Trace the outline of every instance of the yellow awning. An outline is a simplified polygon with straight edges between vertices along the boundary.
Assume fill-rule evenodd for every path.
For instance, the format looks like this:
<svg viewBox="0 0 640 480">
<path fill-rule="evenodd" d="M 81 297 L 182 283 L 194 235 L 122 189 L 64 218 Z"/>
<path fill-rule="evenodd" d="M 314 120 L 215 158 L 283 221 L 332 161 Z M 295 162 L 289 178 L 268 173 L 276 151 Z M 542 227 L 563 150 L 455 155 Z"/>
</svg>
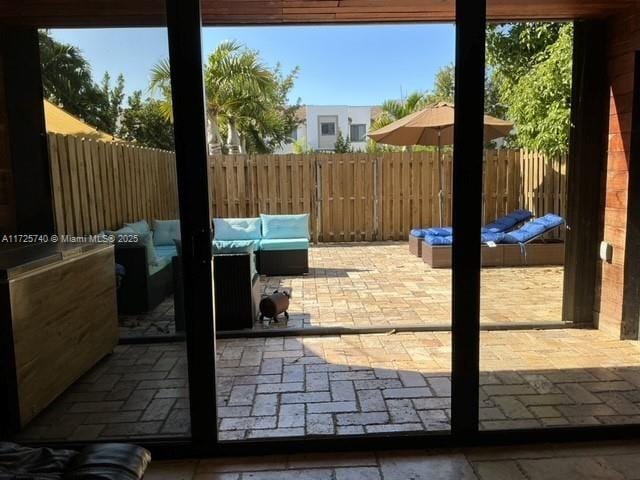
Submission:
<svg viewBox="0 0 640 480">
<path fill-rule="evenodd" d="M 85 123 L 81 120 L 63 110 L 45 99 L 44 102 L 45 122 L 47 132 L 78 136 L 99 140 L 111 142 L 121 142 L 122 140 L 107 133 L 101 131 Z"/>
</svg>

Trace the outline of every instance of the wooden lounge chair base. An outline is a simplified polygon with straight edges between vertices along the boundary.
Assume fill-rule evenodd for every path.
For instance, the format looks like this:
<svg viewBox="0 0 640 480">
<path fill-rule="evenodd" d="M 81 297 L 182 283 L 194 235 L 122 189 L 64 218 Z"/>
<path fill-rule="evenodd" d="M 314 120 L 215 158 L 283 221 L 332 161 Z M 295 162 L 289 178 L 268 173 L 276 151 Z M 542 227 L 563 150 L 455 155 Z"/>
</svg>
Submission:
<svg viewBox="0 0 640 480">
<path fill-rule="evenodd" d="M 422 256 L 422 248 L 423 238 L 419 238 L 414 236 L 410 234 L 409 237 L 409 252 L 413 255 L 420 257 Z"/>
<path fill-rule="evenodd" d="M 506 267 L 525 266 L 564 265 L 564 242 L 557 241 L 542 242 L 525 244 L 523 248 L 518 244 L 499 244 L 494 247 L 482 245 L 482 267 Z M 422 242 L 422 256 L 424 263 L 433 268 L 451 268 L 452 260 L 452 246 L 432 246 Z"/>
</svg>

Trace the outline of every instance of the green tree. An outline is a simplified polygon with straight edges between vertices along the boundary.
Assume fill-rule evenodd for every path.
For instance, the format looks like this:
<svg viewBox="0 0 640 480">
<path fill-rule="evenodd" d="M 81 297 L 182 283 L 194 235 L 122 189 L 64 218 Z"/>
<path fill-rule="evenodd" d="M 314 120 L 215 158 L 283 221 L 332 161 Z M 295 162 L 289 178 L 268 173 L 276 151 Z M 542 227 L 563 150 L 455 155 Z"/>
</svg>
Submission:
<svg viewBox="0 0 640 480">
<path fill-rule="evenodd" d="M 105 72 L 100 87 L 100 114 L 97 119 L 95 126 L 99 129 L 112 134 L 115 134 L 122 111 L 122 105 L 124 98 L 124 78 L 122 74 L 118 76 L 114 87 L 111 87 L 111 78 L 108 72 Z"/>
<path fill-rule="evenodd" d="M 43 93 L 46 99 L 68 112 L 80 118 L 87 123 L 108 133 L 115 134 L 118 119 L 123 98 L 124 78 L 120 74 L 115 86 L 111 88 L 109 75 L 106 73 L 100 86 L 93 81 L 90 65 L 77 47 L 56 41 L 46 30 L 40 30 L 39 36 L 43 89 Z"/>
<path fill-rule="evenodd" d="M 448 65 L 440 68 L 435 77 L 433 90 L 425 95 L 423 101 L 424 104 L 431 104 L 444 101 L 445 102 L 453 103 L 455 90 L 455 67 L 452 63 Z"/>
<path fill-rule="evenodd" d="M 375 130 L 383 127 L 409 114 L 417 111 L 425 105 L 425 96 L 423 92 L 415 91 L 410 94 L 405 98 L 401 100 L 385 100 L 381 106 L 381 114 L 373 121 L 372 129 Z"/>
<path fill-rule="evenodd" d="M 524 147 L 554 153 L 567 151 L 570 126 L 571 72 L 572 64 L 572 40 L 573 28 L 572 24 L 552 22 L 527 23 L 495 25 L 490 26 L 487 33 L 487 59 L 490 66 L 501 103 L 505 107 L 508 118 L 514 121 L 517 132 L 509 142 L 514 146 Z"/>
<path fill-rule="evenodd" d="M 150 78 L 150 85 L 149 89 L 151 93 L 158 95 L 160 98 L 160 108 L 166 119 L 173 121 L 172 99 L 171 92 L 170 64 L 168 59 L 162 59 L 152 67 Z"/>
<path fill-rule="evenodd" d="M 352 148 L 351 143 L 349 136 L 344 137 L 341 130 L 339 130 L 336 141 L 334 147 L 334 153 L 348 153 L 352 152 Z"/>
<path fill-rule="evenodd" d="M 127 100 L 128 106 L 124 110 L 122 114 L 118 136 L 123 139 L 147 147 L 168 150 L 174 150 L 174 138 L 173 127 L 169 119 L 167 119 L 165 113 L 162 109 L 162 101 L 152 98 L 142 99 L 142 92 L 138 90 L 134 92 Z"/>
<path fill-rule="evenodd" d="M 214 149 L 220 148 L 224 142 L 221 131 L 226 130 L 226 147 L 227 151 L 254 152 L 267 152 L 286 142 L 291 131 L 296 125 L 295 112 L 299 105 L 287 105 L 287 97 L 293 85 L 298 72 L 297 68 L 287 75 L 282 74 L 280 67 L 271 69 L 262 62 L 257 51 L 249 49 L 235 41 L 224 41 L 209 55 L 204 71 L 207 107 L 208 139 L 210 145 L 214 145 Z M 170 71 L 168 61 L 161 61 L 152 70 L 151 90 L 160 93 L 164 100 L 163 110 L 169 117 L 171 109 Z"/>
<path fill-rule="evenodd" d="M 425 95 L 423 104 L 433 104 L 439 102 L 445 102 L 454 103 L 455 89 L 455 67 L 452 63 L 439 69 L 435 77 L 433 89 Z M 507 109 L 502 103 L 494 76 L 491 71 L 488 71 L 485 77 L 485 112 L 488 114 L 498 118 L 506 118 Z"/>
<path fill-rule="evenodd" d="M 92 80 L 90 67 L 78 48 L 71 45 L 58 42 L 53 39 L 47 31 L 41 30 L 39 34 L 39 40 L 43 88 L 45 97 L 63 108 L 67 108 L 70 113 L 78 114 L 78 107 L 82 105 L 82 100 L 96 95 L 95 87 Z"/>
</svg>

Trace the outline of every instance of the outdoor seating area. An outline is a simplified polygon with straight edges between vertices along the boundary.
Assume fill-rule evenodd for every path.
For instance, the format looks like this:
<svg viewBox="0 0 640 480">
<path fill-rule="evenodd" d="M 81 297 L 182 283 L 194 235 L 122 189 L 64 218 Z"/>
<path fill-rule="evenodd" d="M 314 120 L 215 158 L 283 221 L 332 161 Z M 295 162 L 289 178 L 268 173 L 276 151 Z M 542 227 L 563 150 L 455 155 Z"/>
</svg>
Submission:
<svg viewBox="0 0 640 480">
<path fill-rule="evenodd" d="M 554 238 L 548 239 L 548 234 L 555 232 L 565 224 L 565 220 L 560 216 L 549 213 L 539 218 L 531 219 L 533 215 L 527 210 L 517 210 L 481 228 L 480 239 L 482 246 L 482 267 L 491 267 L 554 265 L 564 265 L 564 242 Z M 449 227 L 433 227 L 424 229 L 412 229 L 409 235 L 409 253 L 420 256 L 430 268 L 450 268 L 452 260 L 453 228 Z"/>
<path fill-rule="evenodd" d="M 310 237 L 309 230 L 309 214 L 283 215 L 273 215 L 261 214 L 259 218 L 217 218 L 213 220 L 214 237 L 213 246 L 213 253 L 246 253 L 255 254 L 256 265 L 254 267 L 261 275 L 294 275 L 308 273 L 308 253 Z"/>
<path fill-rule="evenodd" d="M 214 281 L 220 294 L 226 287 L 231 294 L 237 295 L 234 302 L 216 302 L 217 318 L 227 320 L 219 322 L 219 330 L 225 330 L 251 327 L 257 315 L 257 306 L 260 300 L 261 286 L 258 275 L 300 275 L 308 272 L 309 214 L 287 215 L 263 215 L 258 218 L 214 218 L 212 222 L 214 233 L 212 248 L 214 263 Z M 118 313 L 129 320 L 125 322 L 135 331 L 149 331 L 143 325 L 153 323 L 153 331 L 163 336 L 184 330 L 180 227 L 179 220 L 152 220 L 152 226 L 144 219 L 133 223 L 125 223 L 123 227 L 114 231 L 103 230 L 100 235 L 109 238 L 115 245 L 115 261 L 119 279 L 118 292 Z M 150 318 L 155 319 L 168 310 L 165 302 L 173 296 L 174 306 L 171 312 L 179 328 L 165 324 L 161 326 Z M 243 317 L 240 325 L 230 317 Z M 240 273 L 244 266 L 243 257 L 246 257 L 246 273 Z"/>
</svg>

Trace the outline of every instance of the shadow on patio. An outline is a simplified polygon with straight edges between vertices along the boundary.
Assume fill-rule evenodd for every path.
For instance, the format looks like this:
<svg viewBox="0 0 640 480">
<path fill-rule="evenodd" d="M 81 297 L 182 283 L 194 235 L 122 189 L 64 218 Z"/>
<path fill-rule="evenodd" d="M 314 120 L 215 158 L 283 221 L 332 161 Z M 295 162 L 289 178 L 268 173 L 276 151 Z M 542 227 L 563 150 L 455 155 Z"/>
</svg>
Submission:
<svg viewBox="0 0 640 480">
<path fill-rule="evenodd" d="M 440 431 L 449 429 L 450 407 L 450 334 L 446 332 L 424 332 L 389 335 L 358 335 L 315 337 L 283 337 L 218 340 L 218 408 L 220 439 L 231 440 L 280 436 L 339 435 L 423 430 Z M 533 428 L 538 427 L 636 423 L 640 421 L 640 347 L 636 343 L 616 340 L 597 330 L 565 330 L 482 332 L 480 420 L 482 429 Z M 117 437 L 185 436 L 189 431 L 185 351 L 179 343 L 148 345 L 122 345 L 58 399 L 20 435 L 20 439 L 107 439 Z"/>
</svg>

